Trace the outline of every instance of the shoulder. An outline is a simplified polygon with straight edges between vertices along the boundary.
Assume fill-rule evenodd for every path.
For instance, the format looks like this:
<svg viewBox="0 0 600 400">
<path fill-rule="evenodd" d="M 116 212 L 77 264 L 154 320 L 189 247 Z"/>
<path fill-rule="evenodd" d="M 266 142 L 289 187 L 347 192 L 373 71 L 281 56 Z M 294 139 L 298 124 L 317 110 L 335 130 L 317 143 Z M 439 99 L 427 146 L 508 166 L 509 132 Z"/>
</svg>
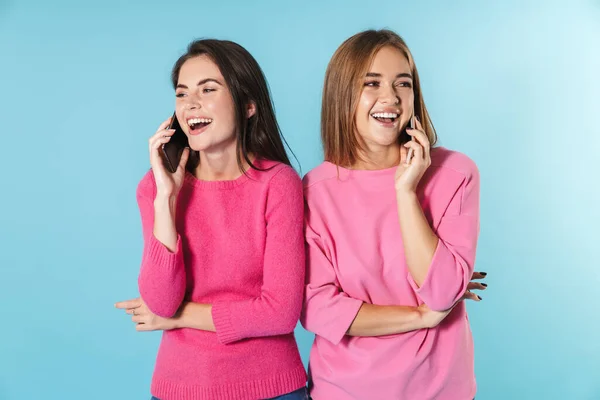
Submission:
<svg viewBox="0 0 600 400">
<path fill-rule="evenodd" d="M 325 185 L 335 179 L 337 180 L 341 171 L 335 165 L 328 162 L 324 162 L 310 171 L 304 176 L 303 180 L 303 185 L 305 190 L 316 187 Z"/>
<path fill-rule="evenodd" d="M 286 164 L 279 162 L 267 160 L 262 160 L 255 162 L 255 166 L 262 170 L 252 170 L 253 174 L 257 176 L 261 182 L 263 182 L 270 187 L 294 188 L 295 187 L 301 189 L 302 185 L 300 177 L 294 168 Z"/>
<path fill-rule="evenodd" d="M 155 195 L 156 190 L 156 186 L 155 179 L 151 168 L 142 178 L 138 184 L 136 192 L 138 198 L 149 198 L 153 199 Z"/>
<path fill-rule="evenodd" d="M 269 161 L 263 161 L 254 165 L 264 170 L 261 171 L 253 170 L 253 173 L 258 173 L 260 189 L 257 194 L 265 199 L 266 203 L 266 212 L 265 216 L 267 220 L 277 215 L 284 218 L 288 222 L 300 223 L 302 227 L 304 207 L 304 201 L 302 189 L 302 183 L 299 175 L 294 168 L 284 163 Z"/>
<path fill-rule="evenodd" d="M 479 175 L 479 171 L 476 164 L 470 157 L 463 153 L 445 148 L 446 147 L 436 147 L 431 150 L 431 167 L 437 170 L 438 173 L 447 174 L 459 175 L 467 180 L 478 179 Z"/>
</svg>

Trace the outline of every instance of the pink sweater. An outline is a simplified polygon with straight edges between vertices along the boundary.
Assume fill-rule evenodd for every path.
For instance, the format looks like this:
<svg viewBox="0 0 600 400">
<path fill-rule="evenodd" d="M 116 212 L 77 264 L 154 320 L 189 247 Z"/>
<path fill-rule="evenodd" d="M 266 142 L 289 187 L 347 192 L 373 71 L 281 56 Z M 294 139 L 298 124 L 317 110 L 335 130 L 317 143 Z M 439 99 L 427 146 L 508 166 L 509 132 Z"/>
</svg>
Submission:
<svg viewBox="0 0 600 400">
<path fill-rule="evenodd" d="M 306 377 L 293 332 L 301 312 L 305 271 L 302 182 L 296 172 L 289 166 L 269 161 L 256 161 L 257 166 L 271 169 L 263 172 L 250 169 L 246 175 L 231 181 L 200 181 L 188 172 L 177 202 L 176 226 L 179 233 L 176 252 L 172 253 L 153 236 L 155 184 L 151 171 L 139 183 L 137 194 L 144 234 L 144 248 L 139 283 L 140 295 L 157 316 L 172 317 L 184 301 L 213 304 L 212 314 L 217 333 L 191 329 L 175 329 L 163 333 L 151 386 L 151 393 L 162 400 L 220 399 L 237 400 L 275 397 L 305 386 Z"/>
<path fill-rule="evenodd" d="M 466 155 L 436 147 L 432 152 L 432 164 L 421 181 L 417 194 L 427 219 L 440 240 L 425 280 L 419 289 L 408 273 L 398 218 L 394 180 L 395 168 L 373 171 L 340 169 L 327 161 L 310 172 L 304 178 L 307 207 L 306 226 L 308 272 L 302 325 L 316 334 L 310 357 L 311 394 L 314 400 L 365 400 L 465 400 L 474 398 L 476 390 L 472 336 L 464 303 L 460 303 L 441 324 L 434 328 L 381 337 L 352 337 L 345 335 L 363 302 L 378 305 L 398 305 L 417 306 L 423 303 L 436 310 L 447 309 L 463 295 L 473 271 L 479 227 L 479 175 L 475 164 Z"/>
</svg>

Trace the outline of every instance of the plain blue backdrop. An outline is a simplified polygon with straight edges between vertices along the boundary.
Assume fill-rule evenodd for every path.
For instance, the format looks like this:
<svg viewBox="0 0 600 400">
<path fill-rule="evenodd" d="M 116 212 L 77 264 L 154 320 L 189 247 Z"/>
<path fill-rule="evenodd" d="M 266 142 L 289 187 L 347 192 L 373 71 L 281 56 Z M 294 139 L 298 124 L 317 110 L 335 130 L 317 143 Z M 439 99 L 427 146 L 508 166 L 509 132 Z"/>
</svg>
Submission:
<svg viewBox="0 0 600 400">
<path fill-rule="evenodd" d="M 600 1 L 485 2 L 465 1 L 377 1 L 279 2 L 275 1 L 101 2 L 1 0 L 0 5 L 0 114 L 2 120 L 0 175 L 0 400 L 62 399 L 147 399 L 160 333 L 137 333 L 128 317 L 112 307 L 114 302 L 137 296 L 136 284 L 142 244 L 134 187 L 148 168 L 147 139 L 173 110 L 174 96 L 169 81 L 170 68 L 192 38 L 209 37 L 238 41 L 256 57 L 268 78 L 282 129 L 305 173 L 323 160 L 319 139 L 320 95 L 325 68 L 335 49 L 350 35 L 368 28 L 393 28 L 406 39 L 417 61 L 427 105 L 443 145 L 466 153 L 479 165 L 481 176 L 481 231 L 476 269 L 490 273 L 482 303 L 468 305 L 475 342 L 478 400 L 537 399 L 549 400 L 600 399 L 600 315 L 598 244 L 600 220 L 598 183 L 600 84 Z M 297 335 L 305 362 L 313 336 L 298 326 Z"/>
</svg>

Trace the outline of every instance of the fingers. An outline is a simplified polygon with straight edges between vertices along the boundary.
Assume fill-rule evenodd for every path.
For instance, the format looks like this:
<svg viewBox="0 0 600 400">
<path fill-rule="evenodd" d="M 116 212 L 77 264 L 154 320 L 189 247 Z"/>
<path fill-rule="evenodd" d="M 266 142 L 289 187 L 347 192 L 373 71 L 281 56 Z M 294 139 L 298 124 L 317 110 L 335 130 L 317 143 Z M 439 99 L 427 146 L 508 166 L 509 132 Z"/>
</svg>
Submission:
<svg viewBox="0 0 600 400">
<path fill-rule="evenodd" d="M 138 332 L 146 331 L 150 331 L 152 330 L 149 325 L 142 323 L 138 323 L 135 327 Z"/>
<path fill-rule="evenodd" d="M 420 130 L 408 128 L 407 133 L 412 137 L 427 150 L 431 147 L 430 146 L 429 140 L 424 132 Z"/>
<path fill-rule="evenodd" d="M 467 289 L 470 290 L 484 290 L 487 288 L 487 284 L 483 283 L 475 282 L 470 282 L 468 285 Z"/>
<path fill-rule="evenodd" d="M 127 314 L 131 315 L 131 321 L 136 324 L 136 331 L 147 331 L 156 330 L 152 326 L 147 323 L 151 323 L 151 316 L 147 308 L 144 304 L 141 298 L 138 298 L 129 300 L 116 303 L 115 307 L 120 309 L 124 309 Z"/>
<path fill-rule="evenodd" d="M 424 156 L 428 161 L 430 157 L 430 144 L 429 139 L 425 133 L 423 127 L 418 119 L 414 115 L 412 119 L 415 128 L 407 128 L 407 132 L 412 138 L 416 139 L 417 142 L 423 146 L 424 152 Z"/>
<path fill-rule="evenodd" d="M 408 151 L 409 151 L 406 147 L 402 146 L 400 148 L 400 163 L 403 164 L 407 164 L 409 163 L 408 158 Z"/>
<path fill-rule="evenodd" d="M 486 277 L 487 275 L 487 273 L 485 272 L 474 272 L 471 279 L 473 280 L 478 279 L 482 279 Z"/>
<path fill-rule="evenodd" d="M 178 166 L 178 170 L 184 170 L 189 157 L 190 151 L 190 149 L 186 147 L 183 150 L 180 161 Z"/>
<path fill-rule="evenodd" d="M 408 165 L 411 161 L 413 156 L 414 151 L 412 148 L 408 149 L 408 150 L 405 163 Z M 409 121 L 409 126 L 406 128 L 413 129 L 414 129 L 415 125 L 414 123 L 415 119 L 414 114 Z M 401 147 L 402 150 L 405 147 Z M 412 141 L 412 137 L 411 135 L 411 139 Z"/>
<path fill-rule="evenodd" d="M 423 150 L 424 158 L 429 161 L 430 153 L 430 145 L 429 140 L 424 132 L 416 129 L 407 129 L 407 133 L 414 139 L 410 142 L 416 142 L 422 146 Z"/>
<path fill-rule="evenodd" d="M 423 160 L 424 160 L 424 150 L 422 146 L 418 143 L 414 141 L 409 141 L 402 146 L 408 149 L 413 151 L 413 155 L 412 159 Z"/>
<path fill-rule="evenodd" d="M 169 117 L 168 119 L 164 121 L 160 124 L 158 130 L 157 128 L 157 133 L 160 131 L 164 130 L 171 124 L 172 118 L 173 117 Z"/>
<path fill-rule="evenodd" d="M 145 320 L 145 316 L 139 315 L 133 315 L 131 319 L 133 323 L 143 323 Z"/>
<path fill-rule="evenodd" d="M 162 144 L 169 142 L 171 138 L 175 131 L 175 130 L 171 129 L 169 130 L 163 130 L 158 132 L 149 139 L 149 147 L 150 151 L 158 149 Z"/>
<path fill-rule="evenodd" d="M 413 152 L 414 152 L 412 148 L 411 148 L 407 150 L 409 151 L 408 152 L 406 158 L 406 164 L 410 164 L 410 162 L 413 156 Z"/>
<path fill-rule="evenodd" d="M 463 299 L 467 300 L 471 300 L 479 302 L 483 299 L 479 296 L 468 290 L 467 290 L 463 296 Z"/>
<path fill-rule="evenodd" d="M 141 301 L 140 297 L 135 299 L 127 300 L 128 301 L 117 302 L 115 305 L 116 308 L 121 309 L 133 309 L 137 308 L 141 306 Z"/>
<path fill-rule="evenodd" d="M 159 149 L 165 144 L 169 142 L 175 130 L 170 130 L 165 130 L 159 131 L 149 139 L 149 144 L 150 162 L 153 169 L 155 173 L 160 173 L 166 171 Z"/>
<path fill-rule="evenodd" d="M 419 118 L 415 115 L 414 116 L 414 123 L 415 129 L 417 129 L 423 131 L 423 127 L 421 123 L 420 122 Z"/>
<path fill-rule="evenodd" d="M 429 144 L 429 140 L 426 135 L 423 127 L 418 118 L 416 116 L 414 117 L 413 118 L 414 122 L 413 124 L 414 128 L 410 128 L 406 130 L 408 131 L 412 131 L 416 133 L 420 133 L 419 137 L 424 140 L 422 141 L 418 139 L 425 147 L 426 142 L 428 146 Z"/>
</svg>

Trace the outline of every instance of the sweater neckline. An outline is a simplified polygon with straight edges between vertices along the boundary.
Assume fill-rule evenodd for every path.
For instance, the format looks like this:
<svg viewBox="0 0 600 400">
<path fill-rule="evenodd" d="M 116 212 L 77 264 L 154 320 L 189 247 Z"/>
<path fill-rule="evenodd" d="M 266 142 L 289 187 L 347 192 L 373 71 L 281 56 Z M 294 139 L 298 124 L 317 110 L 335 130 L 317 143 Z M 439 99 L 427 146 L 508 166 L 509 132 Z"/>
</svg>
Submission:
<svg viewBox="0 0 600 400">
<path fill-rule="evenodd" d="M 211 181 L 198 179 L 190 172 L 186 170 L 185 175 L 184 182 L 191 186 L 206 190 L 224 190 L 233 189 L 242 185 L 248 181 L 258 179 L 260 172 L 250 166 L 247 171 L 236 178 L 231 180 L 217 180 Z M 259 168 L 264 169 L 269 167 L 267 160 L 257 159 L 254 161 L 254 165 Z"/>
</svg>

